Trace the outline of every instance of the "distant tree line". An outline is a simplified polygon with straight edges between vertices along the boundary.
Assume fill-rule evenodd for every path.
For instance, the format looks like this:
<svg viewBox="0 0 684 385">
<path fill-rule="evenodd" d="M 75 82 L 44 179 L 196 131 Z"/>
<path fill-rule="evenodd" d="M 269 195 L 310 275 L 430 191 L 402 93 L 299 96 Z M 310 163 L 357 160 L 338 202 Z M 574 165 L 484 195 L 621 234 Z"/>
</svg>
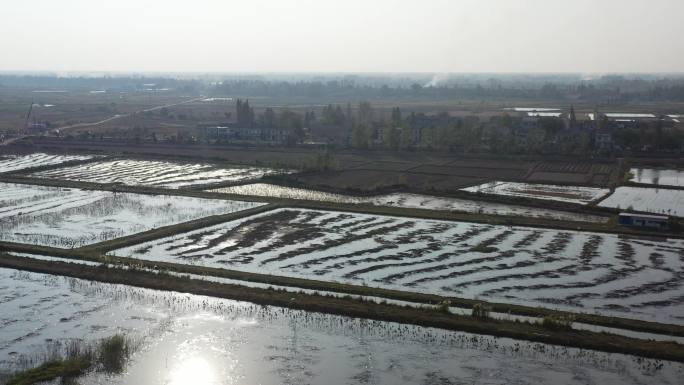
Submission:
<svg viewBox="0 0 684 385">
<path fill-rule="evenodd" d="M 440 85 L 422 85 L 418 83 L 398 86 L 359 84 L 349 81 L 299 81 L 295 82 L 258 80 L 239 80 L 225 81 L 214 86 L 210 91 L 216 94 L 227 95 L 244 95 L 289 98 L 299 97 L 356 100 L 383 99 L 456 99 L 485 100 L 489 99 L 506 100 L 538 100 L 579 101 L 607 103 L 648 101 L 684 101 L 684 79 L 638 80 L 631 80 L 618 77 L 600 81 L 581 81 L 570 83 L 559 83 L 549 82 L 539 85 L 493 82 Z"/>
<path fill-rule="evenodd" d="M 483 120 L 475 116 L 465 117 L 454 117 L 445 112 L 434 115 L 413 112 L 404 115 L 399 107 L 392 108 L 390 114 L 377 116 L 370 102 L 364 100 L 353 107 L 350 103 L 325 105 L 318 116 L 314 111 L 297 112 L 287 109 L 276 111 L 270 107 L 255 115 L 247 100 L 238 100 L 236 106 L 238 123 L 242 126 L 283 129 L 292 133 L 290 143 L 301 143 L 308 134 L 312 139 L 348 148 L 365 149 L 373 148 L 395 150 L 434 149 L 443 151 L 484 152 L 499 154 L 565 154 L 586 155 L 596 151 L 594 133 L 597 128 L 610 133 L 616 147 L 625 150 L 680 151 L 684 148 L 684 132 L 680 129 L 664 126 L 663 120 L 640 122 L 634 127 L 610 129 L 605 121 L 578 123 L 572 112 L 567 120 L 553 117 L 539 117 L 533 126 L 526 126 L 520 116 L 512 116 L 506 113 Z"/>
<path fill-rule="evenodd" d="M 333 77 L 310 76 L 299 79 L 281 79 L 276 76 L 232 77 L 219 82 L 207 77 L 190 78 L 155 76 L 73 76 L 0 74 L 0 87 L 64 90 L 89 90 L 104 89 L 129 91 L 144 90 L 150 84 L 154 84 L 154 88 L 166 88 L 170 90 L 194 93 L 204 92 L 219 95 L 259 96 L 288 98 L 326 98 L 332 100 L 422 99 L 431 100 L 443 99 L 466 100 L 535 100 L 582 101 L 598 103 L 684 101 L 684 76 L 641 75 L 637 76 L 608 75 L 592 79 L 583 79 L 579 76 L 547 75 L 459 75 L 445 76 L 443 80 L 426 78 L 425 76 L 409 75 L 398 77 L 382 76 L 343 76 Z"/>
</svg>

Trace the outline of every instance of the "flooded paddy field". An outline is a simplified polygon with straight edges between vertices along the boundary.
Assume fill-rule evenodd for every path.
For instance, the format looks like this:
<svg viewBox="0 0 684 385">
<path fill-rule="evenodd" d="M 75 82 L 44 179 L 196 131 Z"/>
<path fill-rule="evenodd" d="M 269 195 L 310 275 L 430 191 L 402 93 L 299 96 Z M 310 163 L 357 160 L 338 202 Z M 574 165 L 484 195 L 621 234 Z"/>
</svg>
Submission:
<svg viewBox="0 0 684 385">
<path fill-rule="evenodd" d="M 684 171 L 681 170 L 665 169 L 637 168 L 633 168 L 629 171 L 631 176 L 629 181 L 638 183 L 669 186 L 684 187 Z"/>
<path fill-rule="evenodd" d="M 293 199 L 358 204 L 371 204 L 379 206 L 390 206 L 406 208 L 416 208 L 436 210 L 442 210 L 493 215 L 505 215 L 573 221 L 582 221 L 598 223 L 607 223 L 608 217 L 548 209 L 462 199 L 449 197 L 441 197 L 425 195 L 404 193 L 397 193 L 368 197 L 359 197 L 299 188 L 287 187 L 263 183 L 254 183 L 208 190 L 211 192 Z"/>
<path fill-rule="evenodd" d="M 587 204 L 609 193 L 609 189 L 590 187 L 535 184 L 496 181 L 462 189 L 469 192 L 538 199 L 549 200 L 580 204 Z"/>
<path fill-rule="evenodd" d="M 608 207 L 622 209 L 629 209 L 665 215 L 684 217 L 684 190 L 661 189 L 655 188 L 629 187 L 622 186 L 615 189 L 614 193 L 604 199 L 598 205 L 604 207 Z"/>
<path fill-rule="evenodd" d="M 30 174 L 34 177 L 60 179 L 100 183 L 120 183 L 128 185 L 140 185 L 170 188 L 180 188 L 192 185 L 258 179 L 265 175 L 279 174 L 291 171 L 268 168 L 236 166 L 220 166 L 204 163 L 186 163 L 159 161 L 133 160 L 111 160 L 83 165 L 50 170 Z"/>
<path fill-rule="evenodd" d="M 0 240 L 23 243 L 67 248 L 78 247 L 144 231 L 159 227 L 188 221 L 212 215 L 225 214 L 258 206 L 258 203 L 217 200 L 172 196 L 159 196 L 101 191 L 90 191 L 67 188 L 0 183 Z"/>
<path fill-rule="evenodd" d="M 678 384 L 684 371 L 682 364 L 499 338 L 384 322 L 334 316 L 172 292 L 164 292 L 5 269 L 0 269 L 0 323 L 0 384 L 11 372 L 35 366 L 51 357 L 58 356 L 72 341 L 87 342 L 120 333 L 136 341 L 136 348 L 123 373 L 119 375 L 89 374 L 77 381 L 89 384 L 226 384 L 249 383 L 273 384 L 356 383 L 392 384 L 568 384 Z"/>
<path fill-rule="evenodd" d="M 44 166 L 55 165 L 70 161 L 85 160 L 92 159 L 94 156 L 84 155 L 53 155 L 42 153 L 35 153 L 28 155 L 0 155 L 0 173 L 11 172 L 31 168 Z"/>
<path fill-rule="evenodd" d="M 684 240 L 643 239 L 596 233 L 417 219 L 299 209 L 280 209 L 250 217 L 113 251 L 113 255 L 156 261 L 192 264 L 301 278 L 343 282 L 385 288 L 554 308 L 582 312 L 607 314 L 651 321 L 684 324 Z"/>
</svg>

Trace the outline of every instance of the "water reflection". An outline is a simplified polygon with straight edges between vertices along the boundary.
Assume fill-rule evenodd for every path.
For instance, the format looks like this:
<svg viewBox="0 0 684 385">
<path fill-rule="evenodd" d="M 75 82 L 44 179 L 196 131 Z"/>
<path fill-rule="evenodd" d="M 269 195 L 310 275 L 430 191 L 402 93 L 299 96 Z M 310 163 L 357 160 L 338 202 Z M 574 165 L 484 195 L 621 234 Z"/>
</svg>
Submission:
<svg viewBox="0 0 684 385">
<path fill-rule="evenodd" d="M 684 187 L 684 171 L 673 169 L 660 169 L 638 168 L 632 168 L 630 172 L 632 176 L 629 181 L 645 184 L 671 186 Z"/>
<path fill-rule="evenodd" d="M 114 330 L 122 330 L 129 336 L 142 338 L 143 342 L 127 364 L 124 374 L 113 376 L 95 372 L 78 379 L 78 383 L 103 385 L 238 384 L 429 384 L 479 383 L 496 384 L 526 383 L 545 384 L 680 384 L 684 366 L 678 364 L 500 338 L 291 310 L 173 292 L 165 292 L 29 273 L 18 274 L 0 268 L 0 296 L 3 300 L 1 317 L 8 321 L 0 330 L 0 367 L 10 365 L 11 352 L 22 351 L 29 353 L 42 347 L 46 338 L 62 339 L 69 335 L 91 340 L 102 335 L 93 332 L 90 326 L 109 325 L 104 335 L 111 335 Z M 45 324 L 29 324 L 37 312 L 43 316 Z M 21 337 L 30 325 L 35 335 Z"/>
<path fill-rule="evenodd" d="M 178 365 L 172 369 L 170 376 L 171 378 L 169 385 L 185 385 L 189 384 L 200 385 L 209 385 L 220 384 L 216 374 L 216 369 L 209 364 L 209 362 L 200 356 L 194 356 L 192 357 L 184 357 Z"/>
</svg>

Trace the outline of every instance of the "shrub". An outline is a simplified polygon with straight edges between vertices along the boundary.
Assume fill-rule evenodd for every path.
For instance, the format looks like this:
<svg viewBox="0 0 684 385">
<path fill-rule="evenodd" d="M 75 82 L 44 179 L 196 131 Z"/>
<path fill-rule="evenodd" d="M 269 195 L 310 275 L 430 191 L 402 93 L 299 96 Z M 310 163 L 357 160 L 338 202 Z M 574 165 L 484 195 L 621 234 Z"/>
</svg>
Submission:
<svg viewBox="0 0 684 385">
<path fill-rule="evenodd" d="M 575 316 L 566 315 L 568 316 L 560 315 L 548 315 L 543 318 L 541 325 L 545 328 L 551 330 L 572 330 L 572 325 L 575 320 Z"/>
<path fill-rule="evenodd" d="M 6 385 L 27 385 L 52 380 L 60 377 L 65 378 L 73 377 L 83 374 L 90 366 L 90 362 L 83 359 L 75 358 L 65 360 L 48 362 L 38 367 L 19 373 L 8 381 Z"/>
<path fill-rule="evenodd" d="M 120 373 L 123 369 L 126 360 L 129 354 L 129 347 L 124 337 L 117 334 L 102 341 L 99 347 L 99 361 L 105 372 L 116 373 Z"/>
<path fill-rule="evenodd" d="M 499 251 L 498 247 L 484 245 L 482 244 L 478 244 L 470 249 L 470 251 L 477 252 L 486 253 L 490 253 Z"/>
<path fill-rule="evenodd" d="M 438 311 L 445 314 L 451 314 L 450 310 L 449 309 L 451 305 L 451 302 L 447 300 L 444 300 L 439 303 L 438 302 L 437 309 Z"/>
<path fill-rule="evenodd" d="M 471 316 L 475 318 L 485 320 L 490 318 L 491 307 L 486 305 L 482 303 L 477 303 L 473 305 Z"/>
</svg>

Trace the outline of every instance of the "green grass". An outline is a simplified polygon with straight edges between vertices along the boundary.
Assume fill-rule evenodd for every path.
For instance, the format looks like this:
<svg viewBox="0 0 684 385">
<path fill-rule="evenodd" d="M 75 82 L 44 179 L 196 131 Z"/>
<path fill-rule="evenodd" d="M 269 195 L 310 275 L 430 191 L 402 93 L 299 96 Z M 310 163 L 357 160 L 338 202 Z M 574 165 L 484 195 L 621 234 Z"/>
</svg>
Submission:
<svg viewBox="0 0 684 385">
<path fill-rule="evenodd" d="M 129 344 L 127 342 L 124 336 L 117 334 L 102 341 L 99 347 L 98 356 L 98 360 L 105 372 L 112 373 L 120 373 L 123 369 L 130 352 Z"/>
<path fill-rule="evenodd" d="M 474 318 L 481 320 L 489 320 L 490 318 L 491 306 L 488 305 L 484 303 L 475 303 L 472 308 L 471 316 Z"/>
<path fill-rule="evenodd" d="M 117 334 L 99 341 L 95 354 L 89 346 L 75 345 L 67 354 L 70 358 L 49 361 L 37 367 L 16 374 L 8 381 L 6 385 L 27 385 L 61 378 L 63 383 L 67 380 L 80 376 L 90 369 L 107 373 L 121 373 L 130 354 L 130 348 L 127 339 L 122 335 Z"/>
<path fill-rule="evenodd" d="M 557 315 L 546 315 L 541 322 L 541 326 L 549 330 L 572 330 L 572 324 L 577 318 L 573 316 Z"/>
<path fill-rule="evenodd" d="M 6 385 L 29 385 L 44 381 L 49 381 L 58 378 L 67 378 L 79 376 L 89 369 L 92 364 L 88 359 L 82 358 L 72 358 L 64 360 L 50 361 L 40 366 L 17 374 L 8 381 Z"/>
<path fill-rule="evenodd" d="M 487 253 L 491 253 L 499 251 L 498 247 L 483 245 L 485 244 L 478 244 L 470 249 L 470 251 L 475 252 Z"/>
</svg>

